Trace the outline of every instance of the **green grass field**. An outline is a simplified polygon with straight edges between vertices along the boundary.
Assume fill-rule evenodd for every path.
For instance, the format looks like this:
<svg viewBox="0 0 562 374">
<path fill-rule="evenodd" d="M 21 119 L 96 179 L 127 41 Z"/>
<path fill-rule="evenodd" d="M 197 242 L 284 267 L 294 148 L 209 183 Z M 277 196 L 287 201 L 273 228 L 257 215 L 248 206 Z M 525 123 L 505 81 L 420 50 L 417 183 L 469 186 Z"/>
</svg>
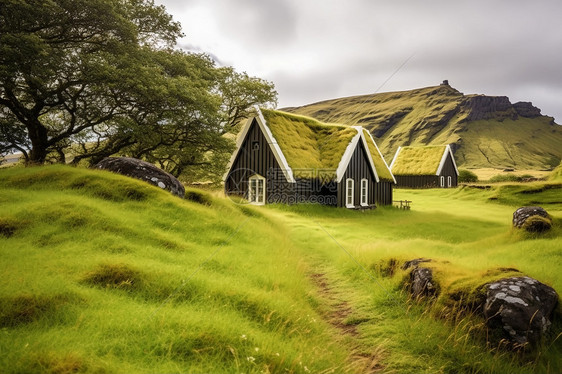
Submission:
<svg viewBox="0 0 562 374">
<path fill-rule="evenodd" d="M 451 296 L 470 292 L 484 282 L 510 273 L 498 268 L 514 268 L 561 291 L 562 215 L 561 188 L 557 180 L 513 187 L 504 184 L 487 191 L 467 187 L 451 190 L 395 190 L 395 198 L 413 200 L 412 211 L 384 208 L 363 212 L 309 205 L 252 207 L 191 189 L 185 201 L 141 182 L 104 172 L 57 166 L 34 168 L 9 168 L 0 170 L 0 368 L 7 373 L 45 372 L 49 373 L 212 372 L 338 373 L 342 372 L 499 373 L 557 373 L 562 371 L 562 330 L 560 306 L 550 335 L 536 351 L 517 354 L 487 344 L 482 321 L 453 303 Z M 410 302 L 402 284 L 407 272 L 395 268 L 397 262 L 420 257 L 431 258 L 443 292 L 434 304 Z M 517 205 L 531 201 L 542 204 L 554 218 L 554 229 L 540 238 L 512 230 L 510 218 Z"/>
</svg>

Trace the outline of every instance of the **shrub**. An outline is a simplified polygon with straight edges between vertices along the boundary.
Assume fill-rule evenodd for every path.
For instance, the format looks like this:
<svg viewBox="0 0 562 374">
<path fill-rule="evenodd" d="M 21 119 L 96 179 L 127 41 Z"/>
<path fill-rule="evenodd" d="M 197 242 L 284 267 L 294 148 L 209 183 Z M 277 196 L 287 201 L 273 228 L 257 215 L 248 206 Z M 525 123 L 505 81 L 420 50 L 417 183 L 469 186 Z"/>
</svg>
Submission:
<svg viewBox="0 0 562 374">
<path fill-rule="evenodd" d="M 500 175 L 496 175 L 491 178 L 490 177 L 490 182 L 494 183 L 501 182 L 519 182 L 523 179 L 521 177 L 513 174 L 498 174 Z"/>
<path fill-rule="evenodd" d="M 538 180 L 538 179 L 533 176 L 534 175 L 526 174 L 519 175 L 509 174 L 500 174 L 494 176 L 490 178 L 490 182 L 496 183 L 497 182 L 522 182 Z"/>
<path fill-rule="evenodd" d="M 474 173 L 468 170 L 464 169 L 460 169 L 459 171 L 458 182 L 461 183 L 470 183 L 477 182 L 478 180 L 478 176 Z"/>
</svg>

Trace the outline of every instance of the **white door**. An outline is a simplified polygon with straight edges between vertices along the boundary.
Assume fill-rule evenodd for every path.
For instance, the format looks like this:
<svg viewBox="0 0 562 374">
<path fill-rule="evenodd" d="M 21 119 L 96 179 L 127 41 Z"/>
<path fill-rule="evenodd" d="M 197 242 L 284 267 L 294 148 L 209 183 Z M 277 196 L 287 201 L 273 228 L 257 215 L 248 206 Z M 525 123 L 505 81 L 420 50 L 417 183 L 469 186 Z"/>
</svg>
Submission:
<svg viewBox="0 0 562 374">
<path fill-rule="evenodd" d="M 258 205 L 265 205 L 265 195 L 266 179 L 261 176 L 257 174 L 249 178 L 249 188 L 248 199 L 250 203 Z"/>
</svg>

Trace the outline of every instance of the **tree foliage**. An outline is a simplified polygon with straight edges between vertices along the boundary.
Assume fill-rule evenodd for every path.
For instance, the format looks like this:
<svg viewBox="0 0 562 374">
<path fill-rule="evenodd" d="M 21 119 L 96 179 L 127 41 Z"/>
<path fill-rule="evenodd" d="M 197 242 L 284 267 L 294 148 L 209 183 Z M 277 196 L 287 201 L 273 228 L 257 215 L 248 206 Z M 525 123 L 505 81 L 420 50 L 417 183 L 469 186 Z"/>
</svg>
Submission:
<svg viewBox="0 0 562 374">
<path fill-rule="evenodd" d="M 176 39 L 182 36 L 180 27 L 161 6 L 156 6 L 152 0 L 5 0 L 0 5 L 0 154 L 20 150 L 27 161 L 35 163 L 53 161 L 78 163 L 84 160 L 92 164 L 111 154 L 122 154 L 153 161 L 177 176 L 191 167 L 208 164 L 220 154 L 230 152 L 232 144 L 223 134 L 245 114 L 252 105 L 275 105 L 276 93 L 271 83 L 236 72 L 231 68 L 218 68 L 207 55 L 190 53 L 175 49 Z"/>
<path fill-rule="evenodd" d="M 468 170 L 464 169 L 459 169 L 459 173 L 458 180 L 459 183 L 470 183 L 477 182 L 478 180 L 478 176 L 474 173 Z"/>
</svg>

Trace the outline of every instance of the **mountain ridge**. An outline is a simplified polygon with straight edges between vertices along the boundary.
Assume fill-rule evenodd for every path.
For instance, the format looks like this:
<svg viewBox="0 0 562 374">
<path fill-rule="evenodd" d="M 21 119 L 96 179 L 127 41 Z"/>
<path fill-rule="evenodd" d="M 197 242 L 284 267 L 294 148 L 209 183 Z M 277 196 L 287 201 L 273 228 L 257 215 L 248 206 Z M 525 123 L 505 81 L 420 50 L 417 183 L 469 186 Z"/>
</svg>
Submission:
<svg viewBox="0 0 562 374">
<path fill-rule="evenodd" d="M 445 81 L 440 85 L 410 90 L 353 96 L 322 101 L 297 107 L 282 108 L 285 111 L 309 116 L 324 122 L 341 123 L 348 125 L 361 125 L 368 129 L 375 138 L 387 161 L 391 160 L 399 146 L 408 146 L 451 144 L 459 166 L 466 168 L 506 168 L 550 170 L 558 165 L 562 157 L 562 127 L 556 124 L 553 117 L 542 115 L 541 110 L 530 102 L 511 103 L 507 96 L 490 96 L 479 94 L 463 94 Z"/>
</svg>

